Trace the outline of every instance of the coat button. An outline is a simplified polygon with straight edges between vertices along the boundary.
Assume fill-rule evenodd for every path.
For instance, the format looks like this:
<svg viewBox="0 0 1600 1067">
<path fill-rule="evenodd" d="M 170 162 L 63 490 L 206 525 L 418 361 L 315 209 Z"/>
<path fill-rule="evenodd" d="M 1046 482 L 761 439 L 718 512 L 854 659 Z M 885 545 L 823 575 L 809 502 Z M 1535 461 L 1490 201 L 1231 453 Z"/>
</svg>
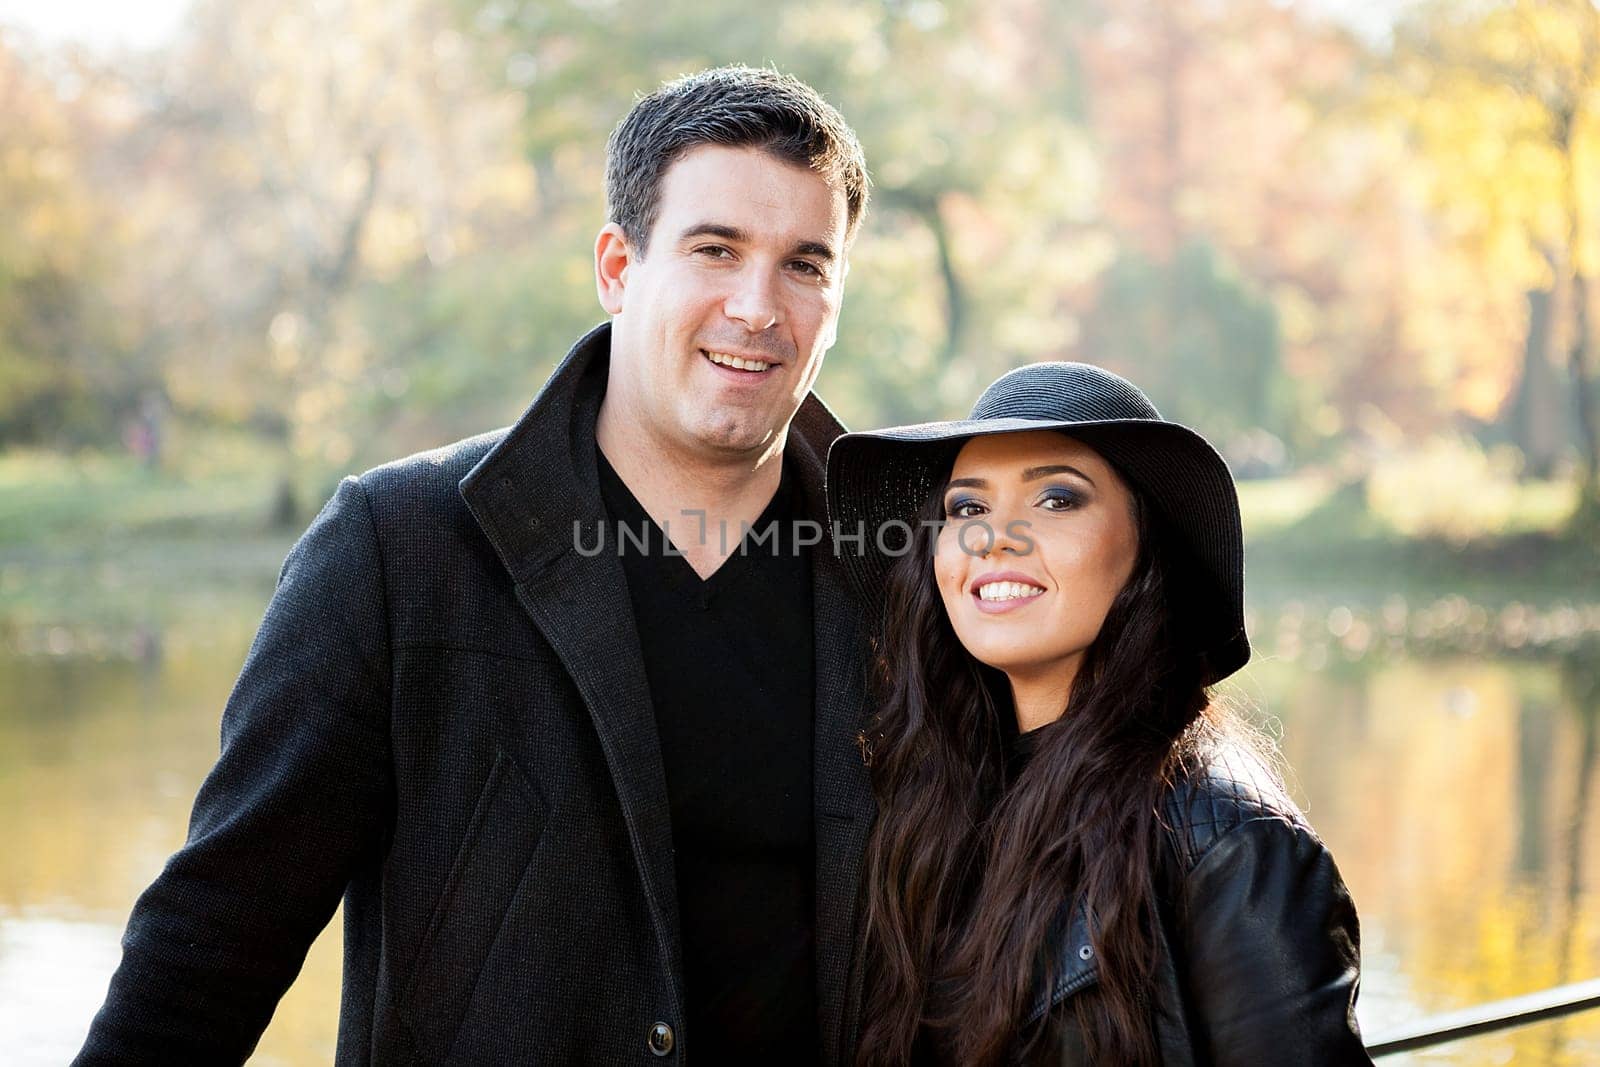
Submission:
<svg viewBox="0 0 1600 1067">
<path fill-rule="evenodd" d="M 1080 960 L 1087 961 L 1093 957 L 1094 951 L 1090 944 L 1084 944 L 1079 948 L 1078 953 Z"/>
<path fill-rule="evenodd" d="M 650 1030 L 647 1042 L 651 1052 L 658 1057 L 665 1057 L 672 1053 L 675 1043 L 675 1038 L 673 1028 L 664 1022 L 656 1022 Z"/>
</svg>

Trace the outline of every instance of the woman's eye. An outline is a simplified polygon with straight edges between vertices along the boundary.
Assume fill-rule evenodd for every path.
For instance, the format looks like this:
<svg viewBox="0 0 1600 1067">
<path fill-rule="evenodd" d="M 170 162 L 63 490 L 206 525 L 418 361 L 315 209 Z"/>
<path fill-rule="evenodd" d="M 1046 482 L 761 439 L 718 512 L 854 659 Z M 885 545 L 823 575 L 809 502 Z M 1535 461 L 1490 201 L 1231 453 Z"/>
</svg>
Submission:
<svg viewBox="0 0 1600 1067">
<path fill-rule="evenodd" d="M 983 509 L 982 504 L 974 500 L 962 498 L 949 502 L 946 507 L 946 517 L 954 519 L 967 519 L 976 517 L 982 513 Z"/>
<path fill-rule="evenodd" d="M 1047 510 L 1062 511 L 1069 510 L 1080 505 L 1082 501 L 1079 494 L 1069 489 L 1063 488 L 1057 488 L 1046 491 L 1039 500 L 1039 505 Z"/>
</svg>

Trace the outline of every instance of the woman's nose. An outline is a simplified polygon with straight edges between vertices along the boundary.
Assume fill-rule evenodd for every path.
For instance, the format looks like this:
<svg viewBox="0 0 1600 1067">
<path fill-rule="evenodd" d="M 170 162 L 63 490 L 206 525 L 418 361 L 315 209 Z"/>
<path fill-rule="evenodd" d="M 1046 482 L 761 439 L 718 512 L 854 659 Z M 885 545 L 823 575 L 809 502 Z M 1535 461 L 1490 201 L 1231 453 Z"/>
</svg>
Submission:
<svg viewBox="0 0 1600 1067">
<path fill-rule="evenodd" d="M 1004 516 L 997 514 L 991 517 L 994 524 L 992 546 L 989 554 L 1008 553 L 1015 556 L 1026 555 L 1032 550 L 1032 540 L 1026 536 L 1027 521 L 1019 517 Z"/>
</svg>

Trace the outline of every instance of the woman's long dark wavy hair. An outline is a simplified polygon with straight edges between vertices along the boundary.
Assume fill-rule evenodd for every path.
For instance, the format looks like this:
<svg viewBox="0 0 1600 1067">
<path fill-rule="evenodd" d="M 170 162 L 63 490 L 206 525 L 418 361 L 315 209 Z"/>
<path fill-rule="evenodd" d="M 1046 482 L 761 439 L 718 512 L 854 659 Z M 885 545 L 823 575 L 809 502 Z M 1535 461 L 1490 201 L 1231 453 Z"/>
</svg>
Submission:
<svg viewBox="0 0 1600 1067">
<path fill-rule="evenodd" d="M 1040 1034 L 1039 1026 L 1024 1034 L 1023 1022 L 1050 964 L 1046 950 L 1065 903 L 1088 910 L 1100 981 L 1073 999 L 1091 1059 L 1126 1065 L 1153 1064 L 1158 1057 L 1146 1001 L 1156 959 L 1156 869 L 1163 793 L 1206 739 L 1228 729 L 1207 702 L 1204 659 L 1172 610 L 1176 597 L 1201 594 L 1135 488 L 1132 506 L 1140 545 L 1137 562 L 1082 663 L 1062 717 L 1039 728 L 1037 750 L 1013 783 L 1005 783 L 1003 716 L 1014 715 L 1007 678 L 968 655 L 949 624 L 934 577 L 931 534 L 896 561 L 887 583 L 884 621 L 876 640 L 879 713 L 863 740 L 880 811 L 866 851 L 867 1001 L 857 1063 L 900 1066 L 915 1058 L 977 1067 L 1006 1062 Z M 920 520 L 942 520 L 943 484 L 924 505 Z"/>
</svg>

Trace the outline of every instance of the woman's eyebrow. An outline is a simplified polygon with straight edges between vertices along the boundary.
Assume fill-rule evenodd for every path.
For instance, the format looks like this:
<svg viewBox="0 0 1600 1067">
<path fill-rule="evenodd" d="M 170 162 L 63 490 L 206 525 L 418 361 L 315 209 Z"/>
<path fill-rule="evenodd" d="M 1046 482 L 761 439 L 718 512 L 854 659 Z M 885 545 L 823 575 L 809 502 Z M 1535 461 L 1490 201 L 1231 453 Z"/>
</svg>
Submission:
<svg viewBox="0 0 1600 1067">
<path fill-rule="evenodd" d="M 1092 486 L 1096 484 L 1093 479 L 1079 469 L 1070 465 L 1062 464 L 1029 467 L 1023 471 L 1022 478 L 1023 482 L 1032 481 L 1051 475 L 1064 473 L 1074 475 Z"/>
<path fill-rule="evenodd" d="M 946 483 L 946 491 L 953 488 L 961 488 L 965 487 L 980 488 L 987 488 L 988 482 L 981 478 L 970 478 L 952 479 Z"/>
</svg>

